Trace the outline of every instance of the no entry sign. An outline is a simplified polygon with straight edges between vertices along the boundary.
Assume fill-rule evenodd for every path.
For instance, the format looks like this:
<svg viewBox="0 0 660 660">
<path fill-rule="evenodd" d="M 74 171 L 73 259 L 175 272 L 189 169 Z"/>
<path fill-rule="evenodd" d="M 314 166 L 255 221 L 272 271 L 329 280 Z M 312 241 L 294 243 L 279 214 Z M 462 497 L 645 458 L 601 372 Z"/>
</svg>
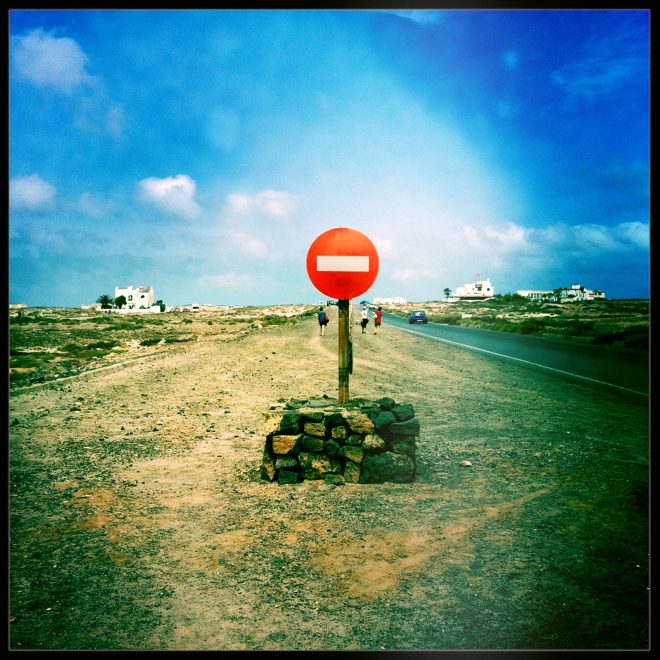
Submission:
<svg viewBox="0 0 660 660">
<path fill-rule="evenodd" d="M 378 272 L 379 263 L 377 251 L 369 238 L 362 233 L 352 228 L 339 227 L 324 232 L 314 240 L 308 251 L 306 265 L 310 280 L 319 291 L 330 298 L 343 299 L 351 299 L 364 293 L 374 282 Z"/>
</svg>

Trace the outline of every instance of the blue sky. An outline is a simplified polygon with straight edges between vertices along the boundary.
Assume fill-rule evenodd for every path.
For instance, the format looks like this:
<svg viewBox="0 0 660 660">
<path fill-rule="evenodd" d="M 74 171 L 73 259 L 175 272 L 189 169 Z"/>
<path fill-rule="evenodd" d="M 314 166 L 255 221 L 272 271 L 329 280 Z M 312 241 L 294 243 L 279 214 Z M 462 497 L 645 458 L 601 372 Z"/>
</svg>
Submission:
<svg viewBox="0 0 660 660">
<path fill-rule="evenodd" d="M 41 306 L 80 306 L 120 286 L 152 285 L 163 302 L 267 305 L 323 300 L 307 276 L 305 261 L 310 245 L 320 233 L 337 226 L 354 227 L 371 238 L 379 253 L 380 273 L 364 297 L 402 296 L 413 302 L 444 299 L 443 290 L 488 276 L 497 293 L 578 285 L 603 290 L 608 298 L 649 297 L 650 143 L 650 14 L 648 10 L 305 10 L 18 10 L 9 12 L 9 302 Z"/>
</svg>

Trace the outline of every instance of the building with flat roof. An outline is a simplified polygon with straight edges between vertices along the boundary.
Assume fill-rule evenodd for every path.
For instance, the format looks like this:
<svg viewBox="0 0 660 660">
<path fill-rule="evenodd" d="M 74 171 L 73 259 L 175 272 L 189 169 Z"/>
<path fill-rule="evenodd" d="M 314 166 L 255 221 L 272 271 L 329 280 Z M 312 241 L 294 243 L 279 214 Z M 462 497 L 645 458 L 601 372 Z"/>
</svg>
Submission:
<svg viewBox="0 0 660 660">
<path fill-rule="evenodd" d="M 153 286 L 140 286 L 136 288 L 130 286 L 126 287 L 115 287 L 114 298 L 121 296 L 126 297 L 126 309 L 148 309 L 154 305 L 154 291 Z"/>
<path fill-rule="evenodd" d="M 456 288 L 453 298 L 455 300 L 483 300 L 491 298 L 494 296 L 494 289 L 489 279 L 484 279 L 471 283 L 467 283 Z"/>
<path fill-rule="evenodd" d="M 526 298 L 533 300 L 545 300 L 551 298 L 553 295 L 553 290 L 517 290 L 516 294 Z"/>
</svg>

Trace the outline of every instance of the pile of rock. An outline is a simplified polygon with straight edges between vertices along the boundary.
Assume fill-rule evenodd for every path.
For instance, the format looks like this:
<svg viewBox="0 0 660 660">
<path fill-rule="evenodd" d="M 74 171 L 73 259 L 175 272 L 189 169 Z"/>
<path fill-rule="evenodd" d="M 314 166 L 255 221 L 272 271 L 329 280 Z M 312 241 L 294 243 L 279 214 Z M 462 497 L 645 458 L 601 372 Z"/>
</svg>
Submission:
<svg viewBox="0 0 660 660">
<path fill-rule="evenodd" d="M 293 400 L 273 406 L 267 417 L 266 440 L 261 468 L 261 479 L 272 482 L 276 481 L 281 484 L 298 482 L 307 479 L 322 479 L 330 483 L 355 483 L 412 482 L 415 476 L 417 440 L 421 427 L 411 404 L 397 404 L 393 399 L 386 397 L 375 401 L 357 399 L 341 405 L 333 399 Z"/>
</svg>

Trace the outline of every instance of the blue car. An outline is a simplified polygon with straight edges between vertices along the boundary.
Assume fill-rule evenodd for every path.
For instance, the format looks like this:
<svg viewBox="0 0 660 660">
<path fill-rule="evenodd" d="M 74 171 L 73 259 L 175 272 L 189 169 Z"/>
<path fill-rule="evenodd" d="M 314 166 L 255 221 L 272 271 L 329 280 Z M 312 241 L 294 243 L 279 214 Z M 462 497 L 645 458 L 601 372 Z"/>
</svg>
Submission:
<svg viewBox="0 0 660 660">
<path fill-rule="evenodd" d="M 422 323 L 426 324 L 428 321 L 425 311 L 414 311 L 410 313 L 408 321 L 410 324 L 417 323 Z"/>
</svg>

